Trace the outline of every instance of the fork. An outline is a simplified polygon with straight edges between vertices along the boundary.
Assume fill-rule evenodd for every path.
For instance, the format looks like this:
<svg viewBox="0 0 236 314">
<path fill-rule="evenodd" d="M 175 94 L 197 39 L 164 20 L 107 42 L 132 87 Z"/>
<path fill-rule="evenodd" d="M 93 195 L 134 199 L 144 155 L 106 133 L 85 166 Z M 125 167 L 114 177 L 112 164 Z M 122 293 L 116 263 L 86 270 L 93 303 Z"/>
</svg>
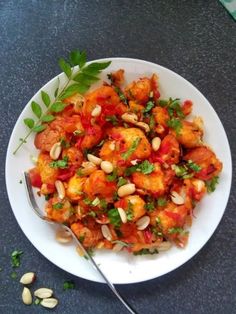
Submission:
<svg viewBox="0 0 236 314">
<path fill-rule="evenodd" d="M 51 220 L 47 217 L 41 214 L 41 213 L 34 196 L 33 190 L 28 172 L 24 172 L 24 181 L 26 189 L 27 195 L 28 200 L 31 207 L 36 215 L 43 220 L 49 223 L 49 224 L 53 224 L 59 226 L 63 228 L 72 235 L 73 238 L 76 242 L 83 253 L 91 264 L 104 280 L 113 293 L 126 308 L 129 312 L 133 314 L 138 314 L 131 307 L 123 297 L 121 296 L 112 283 L 106 276 L 100 268 L 92 256 L 90 255 L 82 244 L 71 229 L 65 225 Z"/>
</svg>

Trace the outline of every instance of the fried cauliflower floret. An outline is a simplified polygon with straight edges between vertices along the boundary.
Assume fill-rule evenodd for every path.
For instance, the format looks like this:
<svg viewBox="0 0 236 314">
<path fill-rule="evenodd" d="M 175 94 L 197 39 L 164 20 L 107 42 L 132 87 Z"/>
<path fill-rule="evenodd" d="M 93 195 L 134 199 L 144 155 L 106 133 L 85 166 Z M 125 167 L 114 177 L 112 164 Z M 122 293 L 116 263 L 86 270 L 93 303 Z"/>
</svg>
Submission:
<svg viewBox="0 0 236 314">
<path fill-rule="evenodd" d="M 122 69 L 117 70 L 116 72 L 112 72 L 110 75 L 110 77 L 112 84 L 118 87 L 120 87 L 124 82 L 124 70 Z"/>
<path fill-rule="evenodd" d="M 66 199 L 62 200 L 58 197 L 52 197 L 48 202 L 45 209 L 48 218 L 54 221 L 61 222 L 61 223 L 68 222 L 71 218 L 73 216 L 74 212 L 73 208 L 70 202 Z"/>
<path fill-rule="evenodd" d="M 164 194 L 166 190 L 167 186 L 164 172 L 163 171 L 158 163 L 155 163 L 155 169 L 152 173 L 148 174 L 144 174 L 140 172 L 134 172 L 132 175 L 132 181 L 136 186 L 136 187 L 144 190 L 156 196 L 159 196 Z"/>
<path fill-rule="evenodd" d="M 173 130 L 170 132 L 173 132 L 177 138 L 180 144 L 187 148 L 191 148 L 195 147 L 200 146 L 202 145 L 202 141 L 203 131 L 196 123 L 187 121 L 181 121 L 181 125 L 182 125 L 179 131 L 180 132 L 177 132 Z"/>
<path fill-rule="evenodd" d="M 87 117 L 87 116 L 91 116 L 91 114 L 93 110 L 96 106 L 98 104 L 103 107 L 105 107 L 108 103 L 113 105 L 114 106 L 118 105 L 120 103 L 120 99 L 118 95 L 115 91 L 111 86 L 103 86 L 99 88 L 86 95 L 82 110 L 83 115 Z"/>
<path fill-rule="evenodd" d="M 50 164 L 52 161 L 49 155 L 45 153 L 40 153 L 38 157 L 37 164 L 37 168 L 39 172 L 41 179 L 42 183 L 41 192 L 43 194 L 49 194 L 54 192 L 55 190 L 55 181 L 57 180 L 58 174 L 59 173 L 58 169 L 50 167 Z"/>
<path fill-rule="evenodd" d="M 71 225 L 71 228 L 72 230 L 80 241 L 82 241 L 84 246 L 89 248 L 90 247 L 95 247 L 99 242 L 99 241 L 103 239 L 103 235 L 102 235 L 100 226 L 97 226 L 94 222 L 93 226 L 89 225 L 90 226 L 84 225 L 80 222 L 76 222 Z"/>
<path fill-rule="evenodd" d="M 149 100 L 149 96 L 152 89 L 151 86 L 151 82 L 149 78 L 145 77 L 143 78 L 142 78 L 137 81 L 135 81 L 128 85 L 125 90 L 126 97 L 130 100 L 136 100 L 136 101 L 141 103 L 145 103 Z"/>
<path fill-rule="evenodd" d="M 105 173 L 103 170 L 96 170 L 87 178 L 84 184 L 84 191 L 91 199 L 97 196 L 97 197 L 102 198 L 107 198 L 105 199 L 110 200 L 114 197 L 113 196 L 116 191 L 116 184 L 113 182 L 109 182 Z"/>
<path fill-rule="evenodd" d="M 203 147 L 199 147 L 192 149 L 186 154 L 184 155 L 183 159 L 187 161 L 188 160 L 190 160 L 195 163 L 199 166 L 202 168 L 199 172 L 195 173 L 195 177 L 204 180 L 209 180 L 218 175 L 221 171 L 223 166 L 222 163 L 217 158 L 214 152 L 208 148 L 204 146 Z"/>
<path fill-rule="evenodd" d="M 145 203 L 143 199 L 138 195 L 131 195 L 123 198 L 114 204 L 116 208 L 120 207 L 124 209 L 129 217 L 129 221 L 136 221 L 146 213 L 145 207 Z"/>
<path fill-rule="evenodd" d="M 124 153 L 125 153 L 134 147 L 133 151 L 128 158 L 125 158 L 125 160 L 139 159 L 143 160 L 149 157 L 151 153 L 151 146 L 145 135 L 143 131 L 137 128 L 131 128 L 115 127 L 117 128 L 112 128 L 108 134 L 115 142 L 115 149 L 112 154 L 119 154 L 119 160 L 124 160 Z M 100 152 L 100 157 L 103 159 L 109 160 L 110 149 L 105 143 Z M 135 145 L 135 141 L 136 143 L 138 145 Z"/>
<path fill-rule="evenodd" d="M 77 201 L 81 199 L 82 197 L 83 191 L 83 187 L 86 180 L 86 178 L 83 178 L 76 175 L 74 175 L 74 176 L 70 178 L 66 191 L 66 195 L 69 199 L 73 201 Z"/>
</svg>

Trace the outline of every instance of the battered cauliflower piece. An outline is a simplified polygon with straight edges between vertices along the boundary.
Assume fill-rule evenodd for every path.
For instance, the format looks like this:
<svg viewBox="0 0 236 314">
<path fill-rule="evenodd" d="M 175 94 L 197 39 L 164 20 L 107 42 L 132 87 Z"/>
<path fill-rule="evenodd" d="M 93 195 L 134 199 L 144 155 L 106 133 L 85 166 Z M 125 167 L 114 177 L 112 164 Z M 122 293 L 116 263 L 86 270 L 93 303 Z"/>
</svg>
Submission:
<svg viewBox="0 0 236 314">
<path fill-rule="evenodd" d="M 181 123 L 182 127 L 180 128 L 179 132 L 177 132 L 173 130 L 170 131 L 173 132 L 180 144 L 187 148 L 191 148 L 203 145 L 202 141 L 203 131 L 196 123 L 187 121 L 181 121 Z"/>
<path fill-rule="evenodd" d="M 156 163 L 155 164 L 155 170 L 150 174 L 144 174 L 140 172 L 134 172 L 132 175 L 132 181 L 136 186 L 136 187 L 144 190 L 156 196 L 159 196 L 165 194 L 167 187 L 164 171 L 161 168 L 160 164 Z"/>
<path fill-rule="evenodd" d="M 127 162 L 131 160 L 138 159 L 142 160 L 148 158 L 151 153 L 151 146 L 145 135 L 143 131 L 137 128 L 131 128 L 117 127 L 112 129 L 107 133 L 112 139 L 116 149 L 112 150 L 114 148 L 110 146 L 111 142 L 107 145 L 105 142 L 100 152 L 100 156 L 103 160 L 107 160 L 113 162 L 117 164 L 120 161 L 125 161 Z M 124 157 L 126 153 L 131 150 L 131 152 L 128 157 Z M 137 140 L 137 146 L 132 150 L 133 145 Z"/>
<path fill-rule="evenodd" d="M 70 178 L 66 191 L 66 195 L 69 199 L 73 201 L 77 201 L 81 199 L 83 194 L 83 187 L 86 180 L 87 179 L 83 177 L 83 178 L 76 175 L 74 175 L 74 176 Z"/>
<path fill-rule="evenodd" d="M 190 160 L 195 163 L 202 168 L 201 169 L 200 171 L 195 173 L 195 177 L 204 180 L 209 180 L 218 175 L 221 171 L 223 166 L 222 163 L 217 158 L 215 154 L 211 149 L 204 146 L 200 147 L 198 147 L 190 150 L 187 154 L 184 155 L 183 159 L 187 161 L 188 160 Z"/>
<path fill-rule="evenodd" d="M 138 195 L 131 195 L 123 198 L 114 204 L 116 208 L 120 207 L 124 209 L 129 219 L 127 220 L 132 221 L 136 221 L 146 213 L 145 204 L 144 200 Z"/>
<path fill-rule="evenodd" d="M 47 194 L 53 193 L 55 190 L 55 182 L 57 179 L 59 172 L 60 171 L 56 168 L 54 168 L 50 167 L 50 163 L 53 161 L 47 153 L 40 153 L 38 157 L 37 164 L 37 168 L 39 172 L 41 178 L 42 184 L 41 189 L 41 193 L 46 195 Z"/>
</svg>

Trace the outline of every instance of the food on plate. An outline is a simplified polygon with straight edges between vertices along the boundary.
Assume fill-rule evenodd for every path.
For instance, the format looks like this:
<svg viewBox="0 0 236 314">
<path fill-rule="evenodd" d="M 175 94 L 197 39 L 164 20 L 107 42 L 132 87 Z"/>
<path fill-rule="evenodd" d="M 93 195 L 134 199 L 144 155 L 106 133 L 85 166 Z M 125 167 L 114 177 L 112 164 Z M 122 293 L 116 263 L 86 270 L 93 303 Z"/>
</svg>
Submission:
<svg viewBox="0 0 236 314">
<path fill-rule="evenodd" d="M 213 151 L 203 140 L 204 131 L 202 119 L 198 117 L 190 120 L 193 105 L 190 100 L 162 99 L 158 87 L 158 78 L 155 73 L 149 77 L 141 77 L 127 85 L 125 83 L 125 71 L 121 69 L 109 75 L 110 81 L 92 91 L 87 92 L 84 96 L 76 93 L 63 100 L 65 109 L 55 114 L 54 121 L 44 123 L 42 131 L 36 134 L 34 143 L 39 152 L 36 166 L 29 171 L 32 183 L 46 199 L 45 212 L 48 218 L 68 225 L 87 249 L 110 249 L 115 251 L 126 250 L 135 254 L 152 254 L 169 248 L 172 243 L 183 248 L 187 244 L 194 208 L 208 191 L 213 192 L 223 165 Z"/>
</svg>

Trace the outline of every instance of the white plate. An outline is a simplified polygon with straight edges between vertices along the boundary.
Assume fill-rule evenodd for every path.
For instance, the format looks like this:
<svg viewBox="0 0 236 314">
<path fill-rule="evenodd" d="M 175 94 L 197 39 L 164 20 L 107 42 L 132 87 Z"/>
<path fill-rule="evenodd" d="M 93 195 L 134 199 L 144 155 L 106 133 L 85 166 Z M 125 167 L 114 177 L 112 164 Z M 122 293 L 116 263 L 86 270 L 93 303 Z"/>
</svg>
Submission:
<svg viewBox="0 0 236 314">
<path fill-rule="evenodd" d="M 213 149 L 223 164 L 223 170 L 220 176 L 220 182 L 213 194 L 205 196 L 194 212 L 196 217 L 193 222 L 187 247 L 183 249 L 172 248 L 166 252 L 151 256 L 132 256 L 127 253 L 99 252 L 95 254 L 95 259 L 107 276 L 112 282 L 121 284 L 139 282 L 158 277 L 171 271 L 182 265 L 196 254 L 210 238 L 222 218 L 227 202 L 230 190 L 232 170 L 231 157 L 228 141 L 223 127 L 215 111 L 206 99 L 196 88 L 183 78 L 175 73 L 161 66 L 141 60 L 122 58 L 109 58 L 95 61 L 112 60 L 111 66 L 102 73 L 101 78 L 105 80 L 107 73 L 121 68 L 125 69 L 127 83 L 128 82 L 153 73 L 157 73 L 160 79 L 160 86 L 161 98 L 171 97 L 173 98 L 190 99 L 194 102 L 193 114 L 202 116 L 205 123 L 205 140 Z M 40 92 L 39 90 L 26 106 L 16 123 L 10 139 L 6 161 L 6 184 L 11 205 L 15 216 L 22 230 L 35 247 L 48 259 L 53 263 L 68 272 L 77 276 L 94 281 L 103 282 L 101 278 L 85 259 L 78 256 L 74 244 L 64 246 L 59 244 L 55 240 L 55 231 L 52 226 L 40 220 L 29 207 L 23 185 L 19 183 L 23 171 L 32 167 L 30 155 L 37 155 L 33 145 L 33 135 L 16 155 L 12 154 L 18 143 L 20 137 L 24 137 L 27 131 L 23 123 L 23 118 L 32 116 L 30 104 L 33 99 L 41 104 Z M 53 78 L 42 89 L 52 95 L 57 85 L 57 78 Z M 60 74 L 61 82 L 65 79 L 64 74 Z"/>
</svg>

